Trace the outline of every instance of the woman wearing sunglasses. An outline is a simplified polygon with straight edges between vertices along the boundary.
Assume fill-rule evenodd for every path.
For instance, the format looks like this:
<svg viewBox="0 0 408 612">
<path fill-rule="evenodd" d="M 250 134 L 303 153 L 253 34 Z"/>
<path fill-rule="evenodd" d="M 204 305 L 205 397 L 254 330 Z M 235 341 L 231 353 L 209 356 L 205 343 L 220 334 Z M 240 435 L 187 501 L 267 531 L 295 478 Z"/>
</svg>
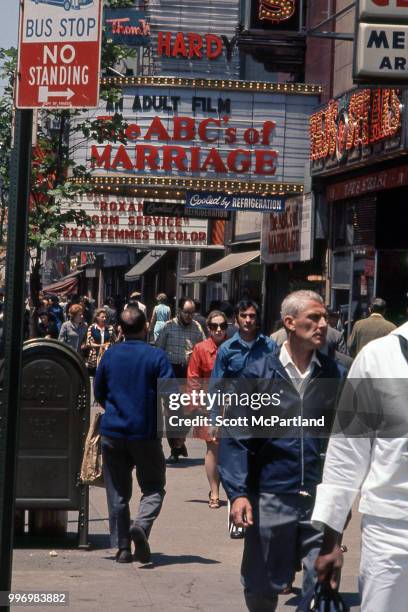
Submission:
<svg viewBox="0 0 408 612">
<path fill-rule="evenodd" d="M 227 338 L 228 322 L 226 316 L 222 311 L 214 310 L 209 313 L 206 321 L 209 332 L 209 337 L 205 340 L 195 345 L 188 365 L 187 376 L 189 390 L 200 389 L 200 379 L 207 379 L 210 377 L 215 361 L 218 348 Z M 209 508 L 215 509 L 220 507 L 219 496 L 219 490 L 220 480 L 217 466 L 218 446 L 218 440 L 212 437 L 210 427 L 203 426 L 194 428 L 194 437 L 205 440 L 207 447 L 205 459 L 205 468 L 210 487 L 209 500 Z"/>
</svg>

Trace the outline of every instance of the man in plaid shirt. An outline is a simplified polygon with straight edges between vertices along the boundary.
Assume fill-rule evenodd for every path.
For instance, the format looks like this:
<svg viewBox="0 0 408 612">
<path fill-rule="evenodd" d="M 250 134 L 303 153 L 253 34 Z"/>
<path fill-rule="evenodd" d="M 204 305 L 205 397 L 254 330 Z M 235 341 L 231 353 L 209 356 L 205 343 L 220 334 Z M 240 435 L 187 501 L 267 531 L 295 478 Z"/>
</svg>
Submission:
<svg viewBox="0 0 408 612">
<path fill-rule="evenodd" d="M 206 339 L 203 329 L 198 322 L 193 319 L 195 312 L 195 303 L 191 298 L 183 297 L 179 299 L 177 316 L 166 323 L 159 335 L 156 341 L 156 345 L 165 351 L 172 366 L 176 378 L 183 379 L 187 377 L 187 366 L 194 347 L 197 343 Z M 180 456 L 188 457 L 188 453 L 185 443 L 185 437 L 181 438 L 174 438 L 168 437 L 168 442 L 171 449 L 171 454 L 167 461 L 173 463 L 178 461 Z"/>
</svg>

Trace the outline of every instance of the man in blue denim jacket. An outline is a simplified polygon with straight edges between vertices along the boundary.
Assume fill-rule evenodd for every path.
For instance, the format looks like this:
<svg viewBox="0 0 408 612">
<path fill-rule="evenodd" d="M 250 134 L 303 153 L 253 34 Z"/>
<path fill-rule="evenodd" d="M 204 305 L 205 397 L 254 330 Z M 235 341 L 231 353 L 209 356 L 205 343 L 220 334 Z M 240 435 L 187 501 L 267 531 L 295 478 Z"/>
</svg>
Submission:
<svg viewBox="0 0 408 612">
<path fill-rule="evenodd" d="M 278 594 L 292 584 L 300 561 L 304 570 L 303 592 L 307 592 L 315 583 L 314 562 L 320 548 L 322 533 L 312 527 L 310 520 L 316 487 L 321 479 L 321 454 L 326 441 L 304 434 L 303 427 L 293 428 L 293 437 L 276 437 L 260 438 L 255 436 L 222 438 L 220 444 L 219 465 L 222 482 L 231 502 L 231 516 L 236 526 L 246 528 L 245 543 L 241 572 L 247 607 L 252 612 L 271 612 L 277 609 Z M 318 351 L 325 343 L 327 328 L 327 313 L 321 297 L 312 291 L 297 291 L 286 297 L 282 304 L 282 317 L 289 336 L 278 356 L 274 353 L 264 355 L 244 369 L 238 382 L 238 388 L 253 391 L 270 392 L 273 381 L 277 381 L 282 398 L 280 412 L 309 418 L 324 415 L 329 426 L 334 415 L 337 392 L 345 371 L 334 361 Z"/>
</svg>

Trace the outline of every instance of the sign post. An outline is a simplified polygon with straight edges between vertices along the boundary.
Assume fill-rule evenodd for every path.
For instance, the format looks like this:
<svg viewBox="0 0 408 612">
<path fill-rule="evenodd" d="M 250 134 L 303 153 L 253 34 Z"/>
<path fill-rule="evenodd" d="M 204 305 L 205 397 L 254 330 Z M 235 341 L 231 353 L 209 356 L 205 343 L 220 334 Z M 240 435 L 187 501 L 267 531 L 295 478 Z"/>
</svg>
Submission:
<svg viewBox="0 0 408 612">
<path fill-rule="evenodd" d="M 28 208 L 29 186 L 31 159 L 32 110 L 16 111 L 15 128 L 15 143 L 11 155 L 10 200 L 8 214 L 5 307 L 4 318 L 4 356 L 4 377 L 1 390 L 0 411 L 0 592 L 9 591 L 11 584 L 12 558 L 14 523 L 14 511 L 16 456 L 20 399 L 23 328 L 26 268 L 26 249 L 21 247 L 27 243 Z M 9 606 L 0 605 L 1 612 L 8 610 Z"/>
<path fill-rule="evenodd" d="M 6 294 L 4 320 L 4 351 L 0 355 L 4 360 L 4 374 L 0 396 L 0 592 L 8 592 L 11 586 L 17 449 L 19 424 L 24 307 L 26 284 L 26 263 L 29 191 L 30 187 L 33 111 L 27 109 L 42 108 L 92 108 L 98 105 L 102 0 L 82 0 L 79 10 L 71 10 L 72 5 L 45 0 L 40 4 L 32 0 L 22 0 L 20 11 L 18 69 L 16 92 L 16 108 L 25 110 L 16 110 L 14 142 L 11 158 L 10 177 L 10 200 L 8 218 L 6 276 Z M 9 605 L 0 603 L 0 611 L 9 610 Z"/>
<path fill-rule="evenodd" d="M 24 0 L 20 17 L 20 38 L 18 60 L 18 74 L 16 102 L 17 108 L 39 108 L 43 107 L 72 108 L 92 108 L 98 106 L 100 67 L 101 31 L 101 0 L 95 0 L 81 4 L 81 10 L 65 9 L 63 3 L 57 4 L 53 1 L 44 0 L 40 4 L 31 0 Z"/>
</svg>

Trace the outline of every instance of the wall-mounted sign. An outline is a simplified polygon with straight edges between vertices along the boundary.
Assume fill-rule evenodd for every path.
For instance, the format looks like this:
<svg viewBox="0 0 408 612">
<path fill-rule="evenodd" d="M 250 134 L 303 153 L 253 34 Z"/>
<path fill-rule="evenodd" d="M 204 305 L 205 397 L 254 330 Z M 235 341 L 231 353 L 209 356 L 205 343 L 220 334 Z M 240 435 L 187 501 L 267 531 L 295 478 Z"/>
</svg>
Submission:
<svg viewBox="0 0 408 612">
<path fill-rule="evenodd" d="M 208 221 L 204 219 L 178 218 L 173 216 L 144 214 L 143 199 L 89 193 L 81 197 L 75 202 L 70 201 L 62 205 L 62 211 L 74 208 L 85 212 L 90 220 L 91 226 L 78 226 L 74 223 L 66 225 L 60 238 L 60 242 L 85 245 L 92 245 L 96 244 L 144 247 L 162 246 L 180 248 L 205 248 L 208 244 Z"/>
<path fill-rule="evenodd" d="M 156 73 L 163 75 L 176 75 L 194 78 L 211 78 L 234 79 L 239 77 L 240 71 L 239 52 L 235 42 L 240 20 L 240 0 L 211 0 L 211 4 L 194 0 L 183 0 L 183 2 L 173 2 L 169 0 L 158 1 L 146 3 L 146 10 L 151 26 L 152 49 Z"/>
<path fill-rule="evenodd" d="M 231 216 L 229 212 L 224 210 L 203 210 L 199 209 L 197 210 L 188 208 L 183 204 L 175 202 L 157 201 L 159 202 L 144 200 L 143 210 L 145 215 L 156 215 L 193 218 L 210 219 L 230 219 Z"/>
<path fill-rule="evenodd" d="M 250 27 L 253 29 L 281 30 L 295 31 L 299 30 L 300 12 L 299 0 L 251 0 L 251 16 Z"/>
<path fill-rule="evenodd" d="M 281 196 L 257 196 L 249 194 L 244 195 L 219 193 L 208 193 L 187 191 L 186 196 L 186 208 L 196 210 L 222 210 L 231 211 L 244 210 L 250 212 L 254 211 L 259 212 L 282 212 L 285 207 L 285 198 Z"/>
<path fill-rule="evenodd" d="M 404 0 L 359 0 L 356 9 L 356 21 L 353 66 L 353 79 L 355 83 L 364 84 L 379 84 L 399 86 L 406 86 L 408 79 L 408 60 L 407 56 L 408 42 L 408 2 Z"/>
<path fill-rule="evenodd" d="M 397 188 L 408 185 L 408 165 L 402 165 L 397 167 L 391 168 L 357 177 L 329 185 L 326 190 L 326 198 L 328 202 L 342 200 L 346 200 L 370 193 L 376 193 L 380 191 Z"/>
<path fill-rule="evenodd" d="M 296 0 L 259 0 L 259 19 L 269 21 L 272 23 L 280 23 L 290 19 L 294 16 L 296 9 Z"/>
<path fill-rule="evenodd" d="M 263 215 L 261 241 L 261 261 L 266 264 L 302 261 L 310 260 L 313 256 L 313 198 L 311 193 L 306 195 L 287 199 L 285 212 L 277 214 Z"/>
<path fill-rule="evenodd" d="M 395 20 L 395 24 L 400 20 L 408 19 L 408 4 L 407 0 L 359 0 L 359 4 L 357 14 L 361 20 L 374 20 L 384 22 L 391 20 Z"/>
<path fill-rule="evenodd" d="M 336 100 L 332 100 L 324 107 L 310 116 L 310 128 L 311 148 L 310 153 L 312 174 L 318 174 L 343 168 L 345 164 L 349 165 L 361 163 L 373 157 L 377 159 L 400 151 L 404 143 L 402 124 L 403 117 L 402 112 L 403 107 L 401 93 L 394 89 L 375 89 L 354 90 Z"/>
<path fill-rule="evenodd" d="M 126 133 L 127 144 L 78 140 L 74 145 L 76 163 L 85 165 L 94 177 L 123 176 L 154 177 L 168 180 L 172 178 L 223 180 L 247 181 L 247 191 L 251 182 L 268 181 L 270 191 L 289 192 L 284 183 L 296 184 L 292 191 L 299 191 L 298 186 L 303 183 L 305 162 L 307 158 L 309 146 L 307 130 L 309 115 L 316 102 L 316 96 L 267 91 L 263 84 L 253 82 L 250 91 L 231 91 L 228 85 L 203 89 L 195 84 L 189 87 L 160 86 L 127 87 L 123 89 L 123 97 L 114 108 L 104 106 L 90 116 L 109 119 L 119 111 L 127 125 Z"/>
<path fill-rule="evenodd" d="M 129 6 L 128 8 L 104 9 L 104 23 L 106 30 L 106 34 L 107 38 L 117 44 L 125 44 L 129 46 L 146 46 L 150 44 L 150 27 L 145 12 Z"/>
<path fill-rule="evenodd" d="M 188 59 L 198 59 L 217 60 L 224 52 L 227 61 L 231 61 L 234 48 L 236 44 L 236 36 L 229 39 L 226 35 L 219 36 L 209 33 L 205 34 L 201 34 L 194 32 L 189 32 L 185 34 L 182 32 L 165 32 L 159 31 L 157 38 L 157 54 L 159 57 L 163 56 L 176 58 L 180 57 Z"/>
<path fill-rule="evenodd" d="M 43 107 L 64 108 L 92 108 L 98 106 L 101 38 L 101 0 L 80 2 L 79 11 L 71 11 L 74 7 L 68 0 L 64 2 L 49 1 L 40 3 L 30 0 L 23 0 L 21 4 L 17 78 L 16 103 L 17 108 L 39 108 Z"/>
</svg>

